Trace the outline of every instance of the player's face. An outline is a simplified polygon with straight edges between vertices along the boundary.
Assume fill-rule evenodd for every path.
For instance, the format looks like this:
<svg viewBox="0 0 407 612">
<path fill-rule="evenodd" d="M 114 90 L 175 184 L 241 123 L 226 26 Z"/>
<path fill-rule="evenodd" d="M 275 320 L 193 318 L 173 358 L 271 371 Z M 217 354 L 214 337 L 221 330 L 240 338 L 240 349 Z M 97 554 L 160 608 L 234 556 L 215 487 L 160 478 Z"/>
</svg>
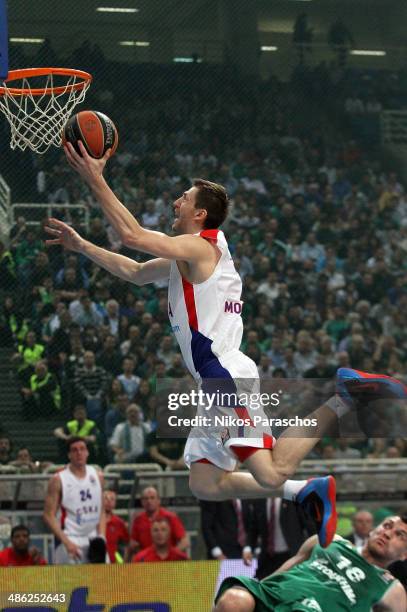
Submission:
<svg viewBox="0 0 407 612">
<path fill-rule="evenodd" d="M 164 521 L 154 523 L 151 529 L 151 535 L 153 543 L 158 546 L 163 545 L 168 543 L 170 535 L 170 526 Z"/>
<path fill-rule="evenodd" d="M 69 459 L 71 463 L 74 467 L 81 467 L 85 465 L 87 461 L 89 454 L 86 444 L 79 441 L 71 445 L 68 455 Z"/>
<path fill-rule="evenodd" d="M 173 205 L 175 219 L 173 223 L 172 228 L 177 234 L 194 233 L 193 224 L 198 210 L 195 208 L 196 196 L 198 190 L 197 187 L 191 187 L 189 190 L 184 192 L 181 197 L 176 200 Z"/>
<path fill-rule="evenodd" d="M 372 556 L 379 560 L 388 564 L 397 560 L 403 560 L 407 558 L 407 524 L 402 521 L 397 515 L 393 517 L 389 517 L 382 522 L 371 534 L 368 541 L 368 549 Z"/>
</svg>

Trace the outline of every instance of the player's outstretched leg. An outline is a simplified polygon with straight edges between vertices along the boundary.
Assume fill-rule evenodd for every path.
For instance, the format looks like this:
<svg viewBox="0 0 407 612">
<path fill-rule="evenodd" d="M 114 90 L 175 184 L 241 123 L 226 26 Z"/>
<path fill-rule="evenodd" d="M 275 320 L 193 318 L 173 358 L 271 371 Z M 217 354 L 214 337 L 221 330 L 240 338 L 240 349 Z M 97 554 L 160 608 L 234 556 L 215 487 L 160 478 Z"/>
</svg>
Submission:
<svg viewBox="0 0 407 612">
<path fill-rule="evenodd" d="M 310 415 L 310 419 L 316 419 L 318 428 L 290 427 L 280 436 L 272 450 L 259 449 L 243 463 L 250 473 L 236 472 L 228 472 L 210 464 L 195 463 L 191 465 L 190 486 L 193 493 L 199 498 L 219 501 L 234 498 L 251 498 L 266 497 L 272 491 L 285 498 L 301 504 L 313 517 L 317 525 L 320 544 L 324 547 L 328 546 L 335 530 L 336 522 L 335 495 L 335 482 L 333 477 L 317 478 L 306 481 L 291 480 L 302 460 L 306 457 L 316 444 L 332 427 L 336 427 L 338 419 L 351 410 L 357 409 L 359 400 L 368 397 L 370 391 L 374 388 L 375 398 L 407 398 L 406 386 L 393 378 L 381 375 L 373 375 L 349 369 L 341 368 L 337 374 L 337 382 L 336 395 Z M 359 392 L 354 394 L 356 388 Z"/>
<path fill-rule="evenodd" d="M 350 408 L 354 408 L 357 403 L 366 403 L 371 400 L 390 399 L 407 399 L 407 386 L 395 378 L 385 375 L 369 373 L 349 368 L 340 368 L 337 372 L 337 393 Z"/>
</svg>

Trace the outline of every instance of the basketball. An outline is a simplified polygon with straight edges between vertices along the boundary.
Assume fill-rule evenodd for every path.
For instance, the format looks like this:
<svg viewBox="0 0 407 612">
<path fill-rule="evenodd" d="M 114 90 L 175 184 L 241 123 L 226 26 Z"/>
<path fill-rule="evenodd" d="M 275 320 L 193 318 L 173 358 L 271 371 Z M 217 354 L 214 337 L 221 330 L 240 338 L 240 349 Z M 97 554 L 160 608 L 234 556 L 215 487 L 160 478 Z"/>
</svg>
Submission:
<svg viewBox="0 0 407 612">
<path fill-rule="evenodd" d="M 100 112 L 87 110 L 88 111 L 82 111 L 70 117 L 64 128 L 62 139 L 63 144 L 70 142 L 74 147 L 76 152 L 80 154 L 80 150 L 78 145 L 78 141 L 82 141 L 89 155 L 98 159 L 102 157 L 109 148 L 112 156 L 115 152 L 118 144 L 118 132 L 112 120 L 104 114 Z"/>
</svg>

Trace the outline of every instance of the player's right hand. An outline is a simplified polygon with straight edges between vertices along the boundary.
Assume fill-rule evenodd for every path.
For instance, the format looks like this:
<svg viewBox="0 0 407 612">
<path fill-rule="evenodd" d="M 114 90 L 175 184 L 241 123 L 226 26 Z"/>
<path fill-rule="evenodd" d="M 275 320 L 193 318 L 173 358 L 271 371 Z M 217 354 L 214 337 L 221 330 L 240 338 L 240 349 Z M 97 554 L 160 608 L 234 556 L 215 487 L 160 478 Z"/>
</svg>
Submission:
<svg viewBox="0 0 407 612">
<path fill-rule="evenodd" d="M 80 154 L 76 152 L 72 144 L 68 142 L 65 144 L 64 149 L 67 160 L 70 166 L 77 171 L 88 184 L 90 184 L 96 179 L 102 176 L 106 163 L 111 154 L 111 149 L 108 149 L 105 153 L 102 158 L 97 159 L 90 156 L 87 151 L 82 141 L 78 141 L 78 146 L 80 150 Z"/>
<path fill-rule="evenodd" d="M 69 556 L 76 560 L 77 559 L 81 559 L 82 555 L 80 547 L 76 545 L 76 544 L 69 540 L 65 545 L 65 547 Z"/>
</svg>

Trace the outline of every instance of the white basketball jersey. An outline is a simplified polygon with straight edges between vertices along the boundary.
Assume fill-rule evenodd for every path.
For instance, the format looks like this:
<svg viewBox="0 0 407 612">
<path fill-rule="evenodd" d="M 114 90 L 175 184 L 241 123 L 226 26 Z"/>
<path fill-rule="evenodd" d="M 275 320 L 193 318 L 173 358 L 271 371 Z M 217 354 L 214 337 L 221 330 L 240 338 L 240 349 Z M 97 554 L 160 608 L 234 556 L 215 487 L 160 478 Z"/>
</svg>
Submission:
<svg viewBox="0 0 407 612">
<path fill-rule="evenodd" d="M 236 270 L 223 232 L 219 230 L 204 230 L 197 235 L 214 242 L 221 252 L 221 256 L 213 273 L 206 281 L 198 284 L 191 284 L 181 276 L 176 261 L 171 262 L 168 296 L 168 308 L 171 325 L 178 342 L 186 365 L 191 374 L 198 380 L 206 376 L 223 378 L 224 374 L 217 358 L 233 350 L 238 350 L 242 341 L 243 327 L 241 313 L 243 304 L 241 300 L 242 284 L 240 277 Z"/>
<path fill-rule="evenodd" d="M 65 533 L 69 536 L 77 538 L 84 538 L 95 537 L 97 534 L 96 528 L 100 520 L 102 504 L 102 490 L 99 477 L 95 468 L 91 466 L 86 466 L 86 476 L 83 478 L 76 477 L 68 467 L 58 473 L 62 486 L 61 511 L 61 525 Z"/>
</svg>

